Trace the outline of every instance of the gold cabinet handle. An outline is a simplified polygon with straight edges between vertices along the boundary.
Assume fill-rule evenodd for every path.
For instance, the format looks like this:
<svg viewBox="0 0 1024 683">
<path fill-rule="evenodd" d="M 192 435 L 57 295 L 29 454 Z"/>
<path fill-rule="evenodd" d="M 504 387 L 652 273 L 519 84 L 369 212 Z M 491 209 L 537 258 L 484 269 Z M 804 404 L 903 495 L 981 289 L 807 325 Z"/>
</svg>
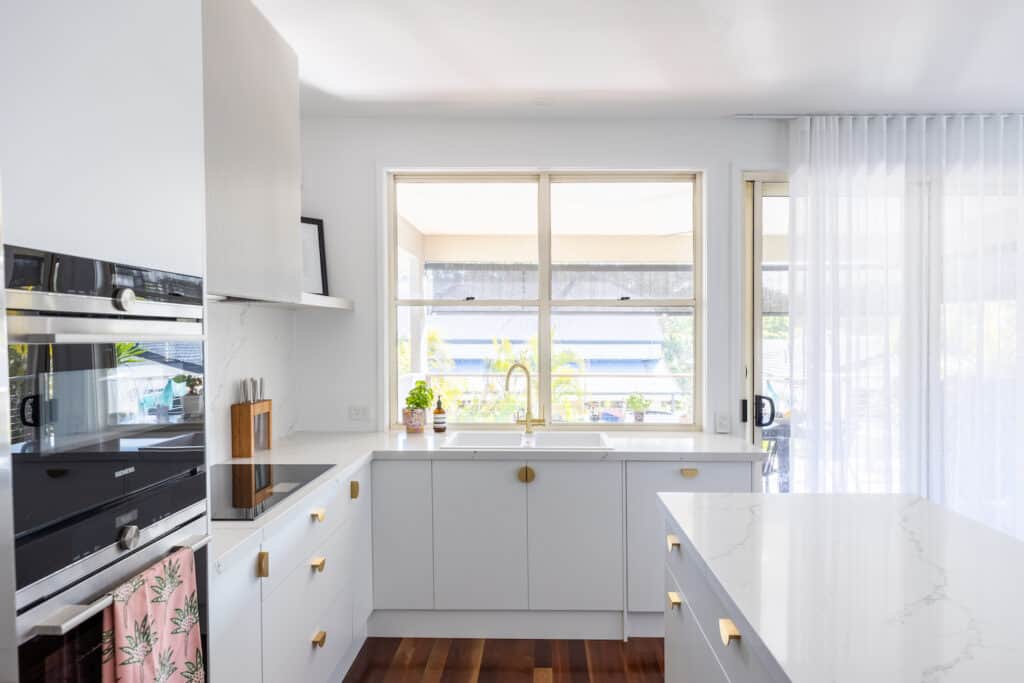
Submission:
<svg viewBox="0 0 1024 683">
<path fill-rule="evenodd" d="M 719 622 L 720 637 L 724 646 L 727 646 L 734 640 L 738 642 L 741 640 L 741 634 L 732 620 L 723 617 Z"/>
<path fill-rule="evenodd" d="M 312 569 L 321 574 L 324 571 L 326 563 L 326 557 L 315 557 L 310 560 L 310 565 Z"/>
<path fill-rule="evenodd" d="M 312 639 L 312 643 L 313 647 L 320 648 L 325 647 L 327 635 L 326 631 L 320 630 L 314 635 Z"/>
<path fill-rule="evenodd" d="M 670 534 L 666 536 L 667 544 L 667 549 L 669 553 L 676 549 L 680 549 L 681 547 L 680 539 L 675 534 Z"/>
<path fill-rule="evenodd" d="M 310 514 L 312 520 L 319 522 L 324 522 L 326 517 L 326 510 L 323 508 L 317 508 L 312 510 Z"/>
<path fill-rule="evenodd" d="M 257 561 L 257 576 L 263 578 L 269 577 L 270 573 L 270 563 L 269 552 L 265 551 L 258 552 Z"/>
<path fill-rule="evenodd" d="M 682 602 L 681 595 L 677 592 L 671 591 L 667 593 L 670 609 L 677 609 L 681 608 Z"/>
<path fill-rule="evenodd" d="M 350 499 L 357 499 L 359 496 L 360 488 L 359 481 L 355 480 L 350 481 Z"/>
<path fill-rule="evenodd" d="M 696 478 L 699 474 L 699 469 L 692 467 L 685 467 L 680 470 L 681 475 L 685 478 L 690 479 Z"/>
<path fill-rule="evenodd" d="M 517 475 L 520 482 L 528 484 L 533 482 L 536 477 L 535 471 L 530 466 L 523 466 L 518 471 Z"/>
</svg>

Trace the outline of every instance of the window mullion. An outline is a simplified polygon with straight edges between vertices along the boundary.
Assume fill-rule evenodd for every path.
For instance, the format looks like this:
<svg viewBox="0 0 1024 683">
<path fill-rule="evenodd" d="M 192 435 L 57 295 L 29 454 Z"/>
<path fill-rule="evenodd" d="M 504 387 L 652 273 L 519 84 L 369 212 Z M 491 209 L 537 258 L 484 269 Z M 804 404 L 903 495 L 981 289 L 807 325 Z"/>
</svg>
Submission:
<svg viewBox="0 0 1024 683">
<path fill-rule="evenodd" d="M 551 417 L 551 326 L 550 322 L 551 308 L 551 235 L 550 175 L 543 172 L 539 178 L 538 195 L 538 245 L 539 251 L 538 266 L 540 306 L 538 312 L 538 386 L 539 414 L 543 416 L 546 424 L 550 425 Z"/>
</svg>

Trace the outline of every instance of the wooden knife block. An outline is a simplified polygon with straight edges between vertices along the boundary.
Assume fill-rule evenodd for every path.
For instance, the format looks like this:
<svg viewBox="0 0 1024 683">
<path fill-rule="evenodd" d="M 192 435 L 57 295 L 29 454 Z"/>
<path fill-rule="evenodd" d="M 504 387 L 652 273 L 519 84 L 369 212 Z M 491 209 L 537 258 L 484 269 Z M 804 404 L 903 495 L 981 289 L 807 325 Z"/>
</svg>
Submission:
<svg viewBox="0 0 1024 683">
<path fill-rule="evenodd" d="M 272 442 L 272 400 L 261 400 L 251 403 L 232 404 L 231 408 L 232 458 L 251 458 L 258 448 L 270 449 Z M 258 444 L 256 432 L 257 418 L 266 414 L 266 444 Z"/>
</svg>

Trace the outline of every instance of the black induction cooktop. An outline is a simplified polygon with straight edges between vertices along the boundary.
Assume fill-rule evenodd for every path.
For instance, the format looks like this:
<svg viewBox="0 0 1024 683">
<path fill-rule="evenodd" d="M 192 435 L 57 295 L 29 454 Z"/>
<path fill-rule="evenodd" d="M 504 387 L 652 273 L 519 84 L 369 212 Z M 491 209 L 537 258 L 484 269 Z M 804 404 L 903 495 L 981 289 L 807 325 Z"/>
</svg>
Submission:
<svg viewBox="0 0 1024 683">
<path fill-rule="evenodd" d="M 280 502 L 331 468 L 331 465 L 300 464 L 280 465 L 249 463 L 215 464 L 210 470 L 212 520 L 217 521 L 247 521 L 254 520 Z"/>
</svg>

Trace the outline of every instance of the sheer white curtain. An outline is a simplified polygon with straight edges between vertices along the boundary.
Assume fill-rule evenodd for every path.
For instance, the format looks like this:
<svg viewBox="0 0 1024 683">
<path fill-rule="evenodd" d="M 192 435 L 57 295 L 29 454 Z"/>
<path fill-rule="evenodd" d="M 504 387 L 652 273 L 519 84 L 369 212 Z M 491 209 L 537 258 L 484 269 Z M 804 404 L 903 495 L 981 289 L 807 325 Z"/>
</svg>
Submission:
<svg viewBox="0 0 1024 683">
<path fill-rule="evenodd" d="M 921 493 L 1004 530 L 1024 536 L 1024 459 L 1013 429 L 1021 422 L 1015 394 L 1024 378 L 1024 321 L 1017 313 L 1024 294 L 1024 118 L 1018 115 L 984 116 L 867 116 L 811 117 L 794 120 L 791 130 L 791 322 L 795 383 L 792 451 L 793 485 L 799 491 L 900 491 Z"/>
</svg>

